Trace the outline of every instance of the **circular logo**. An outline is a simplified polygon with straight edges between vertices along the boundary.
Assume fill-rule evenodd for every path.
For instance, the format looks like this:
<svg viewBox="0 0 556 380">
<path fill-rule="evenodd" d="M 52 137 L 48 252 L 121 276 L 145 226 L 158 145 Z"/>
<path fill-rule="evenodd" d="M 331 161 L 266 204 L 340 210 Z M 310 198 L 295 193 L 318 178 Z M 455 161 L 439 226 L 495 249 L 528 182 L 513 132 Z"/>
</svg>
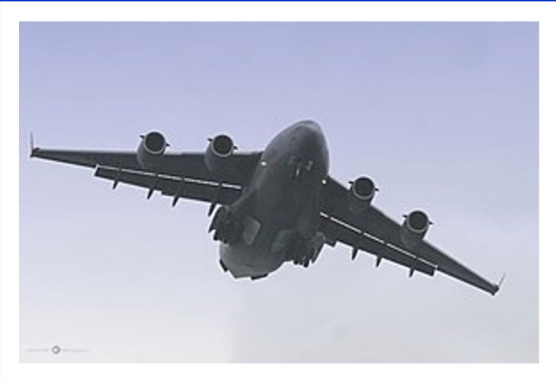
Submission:
<svg viewBox="0 0 556 380">
<path fill-rule="evenodd" d="M 56 355 L 57 355 L 61 352 L 61 348 L 57 345 L 56 345 L 51 348 L 51 352 Z"/>
</svg>

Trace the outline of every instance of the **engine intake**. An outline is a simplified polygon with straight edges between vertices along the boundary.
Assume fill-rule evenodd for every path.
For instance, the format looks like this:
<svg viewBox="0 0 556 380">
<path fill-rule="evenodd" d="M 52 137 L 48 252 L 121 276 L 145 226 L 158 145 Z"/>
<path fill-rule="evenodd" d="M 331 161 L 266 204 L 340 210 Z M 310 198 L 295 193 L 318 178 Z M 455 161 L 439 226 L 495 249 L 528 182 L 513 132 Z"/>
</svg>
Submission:
<svg viewBox="0 0 556 380">
<path fill-rule="evenodd" d="M 362 176 L 353 181 L 349 190 L 348 195 L 348 207 L 349 211 L 353 214 L 359 214 L 364 211 L 366 207 L 370 204 L 377 190 L 375 184 L 370 178 Z"/>
<path fill-rule="evenodd" d="M 165 150 L 168 145 L 164 136 L 160 132 L 152 131 L 143 136 L 137 151 L 137 161 L 144 169 L 156 169 Z"/>
<path fill-rule="evenodd" d="M 231 157 L 235 148 L 232 138 L 226 135 L 222 134 L 212 139 L 208 140 L 210 141 L 204 156 L 204 160 L 205 164 L 209 170 L 214 173 L 220 173 L 224 171 L 226 167 L 227 158 Z"/>
<path fill-rule="evenodd" d="M 400 232 L 400 238 L 405 247 L 409 249 L 416 247 L 423 239 L 427 232 L 430 224 L 431 224 L 429 218 L 425 212 L 419 210 L 415 210 L 406 216 L 404 223 L 402 225 Z"/>
</svg>

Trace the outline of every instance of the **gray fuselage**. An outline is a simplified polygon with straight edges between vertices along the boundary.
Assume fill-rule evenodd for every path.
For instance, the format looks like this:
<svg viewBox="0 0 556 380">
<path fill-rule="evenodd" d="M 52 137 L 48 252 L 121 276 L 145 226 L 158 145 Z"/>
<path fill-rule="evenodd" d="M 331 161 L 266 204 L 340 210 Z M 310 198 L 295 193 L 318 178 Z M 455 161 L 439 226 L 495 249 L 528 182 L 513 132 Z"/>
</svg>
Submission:
<svg viewBox="0 0 556 380">
<path fill-rule="evenodd" d="M 312 121 L 302 121 L 291 126 L 277 135 L 265 149 L 249 184 L 244 190 L 242 195 L 231 207 L 231 212 L 242 221 L 244 231 L 240 240 L 230 244 L 221 243 L 220 252 L 221 264 L 235 277 L 260 278 L 279 268 L 285 261 L 294 260 L 293 251 L 307 245 L 318 231 L 320 218 L 319 207 L 319 198 L 322 184 L 328 173 L 329 160 L 326 142 L 320 127 Z"/>
</svg>

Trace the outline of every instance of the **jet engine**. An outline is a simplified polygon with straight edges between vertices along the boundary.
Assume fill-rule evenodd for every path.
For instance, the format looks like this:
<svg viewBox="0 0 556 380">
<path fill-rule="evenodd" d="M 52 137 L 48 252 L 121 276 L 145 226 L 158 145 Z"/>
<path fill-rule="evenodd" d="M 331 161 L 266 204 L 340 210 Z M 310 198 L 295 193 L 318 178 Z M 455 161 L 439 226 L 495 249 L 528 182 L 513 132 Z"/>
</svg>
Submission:
<svg viewBox="0 0 556 380">
<path fill-rule="evenodd" d="M 366 207 L 370 204 L 377 190 L 375 184 L 370 178 L 362 176 L 351 182 L 351 186 L 348 193 L 348 202 L 347 202 L 349 211 L 353 214 L 359 214 L 364 211 Z"/>
<path fill-rule="evenodd" d="M 152 131 L 141 137 L 141 141 L 137 151 L 137 161 L 144 169 L 156 169 L 168 145 L 164 136 L 160 132 Z"/>
<path fill-rule="evenodd" d="M 400 238 L 405 247 L 409 249 L 416 247 L 423 239 L 428 230 L 429 226 L 431 223 L 426 213 L 419 210 L 415 210 L 405 217 L 405 221 L 404 221 L 400 230 Z"/>
<path fill-rule="evenodd" d="M 205 150 L 204 161 L 206 166 L 212 173 L 222 173 L 226 168 L 226 159 L 232 156 L 233 152 L 235 149 L 234 143 L 231 137 L 221 134 L 209 140 L 209 144 L 206 151 Z"/>
</svg>

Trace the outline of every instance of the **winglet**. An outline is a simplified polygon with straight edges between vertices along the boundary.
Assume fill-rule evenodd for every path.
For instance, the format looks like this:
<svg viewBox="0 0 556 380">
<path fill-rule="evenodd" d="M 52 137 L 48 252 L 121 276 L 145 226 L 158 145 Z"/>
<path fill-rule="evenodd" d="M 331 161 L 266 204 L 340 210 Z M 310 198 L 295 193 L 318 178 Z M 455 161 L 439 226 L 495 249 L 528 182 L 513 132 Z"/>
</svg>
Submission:
<svg viewBox="0 0 556 380">
<path fill-rule="evenodd" d="M 498 289 L 500 289 L 506 277 L 506 273 L 504 273 L 501 278 L 498 284 Z"/>
<path fill-rule="evenodd" d="M 34 144 L 34 137 L 32 131 L 30 134 L 30 157 L 34 157 L 36 152 L 37 152 L 39 148 L 36 148 Z"/>
<path fill-rule="evenodd" d="M 504 273 L 499 281 L 497 285 L 494 285 L 494 289 L 492 293 L 492 295 L 495 295 L 500 289 L 506 277 L 506 273 Z"/>
</svg>

